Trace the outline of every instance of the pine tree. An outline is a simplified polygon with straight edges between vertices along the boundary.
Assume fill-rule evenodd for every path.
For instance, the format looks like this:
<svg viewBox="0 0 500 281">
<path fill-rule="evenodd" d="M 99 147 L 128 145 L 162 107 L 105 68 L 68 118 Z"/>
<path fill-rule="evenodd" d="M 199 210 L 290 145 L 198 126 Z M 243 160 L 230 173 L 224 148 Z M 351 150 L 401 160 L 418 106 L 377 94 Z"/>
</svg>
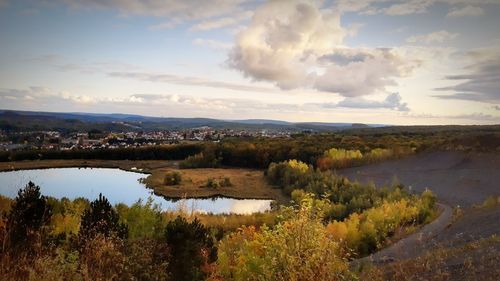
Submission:
<svg viewBox="0 0 500 281">
<path fill-rule="evenodd" d="M 190 223 L 183 217 L 178 216 L 176 219 L 168 223 L 165 234 L 166 239 L 170 252 L 170 258 L 168 266 L 168 270 L 171 275 L 172 280 L 176 280 L 180 281 L 184 280 L 188 281 L 201 280 L 205 280 L 205 274 L 201 268 L 205 263 L 209 263 L 216 260 L 217 251 L 207 229 L 196 219 Z M 203 253 L 207 253 L 205 256 Z"/>
<path fill-rule="evenodd" d="M 18 194 L 13 203 L 10 211 L 7 217 L 8 246 L 11 248 L 26 249 L 24 250 L 31 249 L 35 244 L 40 243 L 43 236 L 42 230 L 49 224 L 52 213 L 51 207 L 47 202 L 46 197 L 41 195 L 39 186 L 30 181 L 24 188 L 19 190 Z"/>
<path fill-rule="evenodd" d="M 93 238 L 98 234 L 102 234 L 106 237 L 126 238 L 128 234 L 128 226 L 119 222 L 119 216 L 107 199 L 107 198 L 99 194 L 99 198 L 90 203 L 90 207 L 84 213 L 82 217 L 79 233 L 80 241 L 86 241 Z"/>
</svg>

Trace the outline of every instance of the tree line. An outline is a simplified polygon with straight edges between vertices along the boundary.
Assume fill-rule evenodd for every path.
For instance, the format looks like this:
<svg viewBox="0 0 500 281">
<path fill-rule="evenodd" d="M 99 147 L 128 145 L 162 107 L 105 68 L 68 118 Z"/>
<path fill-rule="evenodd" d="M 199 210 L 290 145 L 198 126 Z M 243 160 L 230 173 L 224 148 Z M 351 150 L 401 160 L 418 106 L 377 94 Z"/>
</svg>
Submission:
<svg viewBox="0 0 500 281">
<path fill-rule="evenodd" d="M 0 161 L 4 162 L 9 161 L 34 160 L 61 159 L 89 159 L 112 160 L 181 160 L 198 153 L 202 151 L 202 144 L 179 144 L 177 145 L 166 145 L 132 148 L 100 149 L 86 149 L 64 150 L 32 150 L 4 152 L 0 152 Z"/>
</svg>

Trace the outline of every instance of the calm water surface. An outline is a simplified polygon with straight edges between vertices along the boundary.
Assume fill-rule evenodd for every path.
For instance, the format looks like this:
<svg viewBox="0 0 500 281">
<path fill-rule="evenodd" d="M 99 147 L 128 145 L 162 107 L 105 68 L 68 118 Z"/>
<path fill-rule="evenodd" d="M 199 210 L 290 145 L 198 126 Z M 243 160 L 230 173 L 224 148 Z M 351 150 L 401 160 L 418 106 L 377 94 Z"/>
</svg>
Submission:
<svg viewBox="0 0 500 281">
<path fill-rule="evenodd" d="M 156 195 L 138 180 L 148 175 L 115 169 L 99 168 L 55 168 L 53 169 L 23 170 L 19 171 L 0 172 L 0 194 L 11 198 L 15 198 L 19 189 L 31 181 L 40 186 L 43 195 L 51 196 L 59 199 L 65 197 L 72 199 L 79 197 L 83 197 L 93 201 L 101 192 L 112 204 L 123 203 L 131 205 L 139 199 L 146 200 L 150 197 L 165 210 L 170 209 L 176 209 L 180 203 L 196 211 L 218 213 L 248 213 L 265 211 L 270 209 L 271 200 L 237 199 L 226 198 L 204 199 L 188 199 L 175 202 Z"/>
</svg>

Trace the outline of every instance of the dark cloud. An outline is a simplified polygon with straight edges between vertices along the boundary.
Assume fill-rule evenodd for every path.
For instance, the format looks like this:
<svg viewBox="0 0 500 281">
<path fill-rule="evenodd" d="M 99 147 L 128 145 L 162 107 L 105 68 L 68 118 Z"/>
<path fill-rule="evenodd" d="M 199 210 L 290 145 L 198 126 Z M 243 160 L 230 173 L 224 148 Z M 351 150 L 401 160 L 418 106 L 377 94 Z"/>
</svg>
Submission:
<svg viewBox="0 0 500 281">
<path fill-rule="evenodd" d="M 363 98 L 347 98 L 337 103 L 332 103 L 324 104 L 323 107 L 328 108 L 346 108 L 369 109 L 388 109 L 406 112 L 409 111 L 407 104 L 402 102 L 401 96 L 397 93 L 394 93 L 387 96 L 385 100 L 379 101 L 367 100 Z"/>
<path fill-rule="evenodd" d="M 449 95 L 432 95 L 435 97 L 442 99 L 450 99 L 476 101 L 496 104 L 500 103 L 500 48 L 490 48 L 471 51 L 466 56 L 475 62 L 465 68 L 468 74 L 456 75 L 450 75 L 446 77 L 447 80 L 452 81 L 461 81 L 461 82 L 453 86 L 438 88 L 437 91 L 453 91 L 457 93 Z"/>
<path fill-rule="evenodd" d="M 264 92 L 274 92 L 275 90 L 270 88 L 237 84 L 211 80 L 195 77 L 178 76 L 178 75 L 158 73 L 144 72 L 111 72 L 107 74 L 111 77 L 124 78 L 130 78 L 144 81 L 168 83 L 184 85 L 191 86 L 202 86 L 216 88 L 221 88 L 239 91 Z"/>
<path fill-rule="evenodd" d="M 90 0 L 60 0 L 61 2 L 66 3 L 73 8 L 87 9 L 91 8 L 110 9 L 116 10 L 125 15 L 146 15 L 162 17 L 169 17 L 185 19 L 203 19 L 228 14 L 240 10 L 241 6 L 249 1 L 241 0 L 206 0 L 202 1 L 196 0 Z"/>
<path fill-rule="evenodd" d="M 338 52 L 320 57 L 318 60 L 321 63 L 330 63 L 330 62 L 334 63 L 338 65 L 342 65 L 344 66 L 354 62 L 362 62 L 370 58 L 373 58 L 373 56 L 369 54 L 360 52 L 348 52 L 338 51 Z"/>
</svg>

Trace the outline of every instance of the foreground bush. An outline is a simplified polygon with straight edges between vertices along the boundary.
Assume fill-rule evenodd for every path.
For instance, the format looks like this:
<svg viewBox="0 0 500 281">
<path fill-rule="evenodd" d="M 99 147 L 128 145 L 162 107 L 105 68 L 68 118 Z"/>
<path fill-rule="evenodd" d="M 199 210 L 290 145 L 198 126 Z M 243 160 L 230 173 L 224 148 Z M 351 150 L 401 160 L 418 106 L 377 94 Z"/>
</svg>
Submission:
<svg viewBox="0 0 500 281">
<path fill-rule="evenodd" d="M 351 276 L 348 269 L 347 256 L 339 244 L 329 237 L 322 222 L 322 211 L 313 207 L 313 201 L 311 197 L 307 197 L 302 201 L 298 210 L 287 209 L 282 213 L 286 218 L 272 229 L 265 227 L 259 230 L 254 227 L 242 227 L 239 231 L 224 238 L 219 245 L 219 255 L 213 280 L 297 280 L 349 280 Z"/>
</svg>

